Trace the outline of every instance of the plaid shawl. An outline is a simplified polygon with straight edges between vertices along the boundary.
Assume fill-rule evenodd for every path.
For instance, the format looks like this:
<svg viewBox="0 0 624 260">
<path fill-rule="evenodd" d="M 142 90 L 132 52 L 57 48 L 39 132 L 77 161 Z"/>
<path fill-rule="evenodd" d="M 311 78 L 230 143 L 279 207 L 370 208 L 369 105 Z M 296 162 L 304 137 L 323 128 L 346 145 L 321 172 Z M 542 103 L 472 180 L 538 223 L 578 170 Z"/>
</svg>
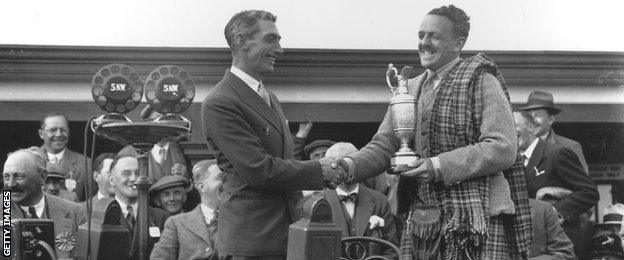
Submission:
<svg viewBox="0 0 624 260">
<path fill-rule="evenodd" d="M 482 81 L 484 73 L 489 73 L 497 77 L 509 101 L 509 97 L 504 79 L 493 61 L 484 54 L 480 53 L 459 63 L 441 80 L 431 113 L 429 147 L 433 156 L 478 142 L 482 120 Z M 489 226 L 489 187 L 491 175 L 473 179 L 445 188 L 437 186 L 433 183 L 420 185 L 418 193 L 423 201 L 437 201 L 442 208 L 442 219 L 441 233 L 447 242 L 443 252 L 445 259 L 461 259 L 466 255 L 473 259 L 480 259 L 482 246 L 487 241 Z M 512 199 L 515 203 L 517 215 L 504 217 L 505 235 L 509 252 L 515 255 L 526 255 L 531 237 L 531 222 L 525 181 L 521 171 L 517 171 L 518 157 L 514 166 L 504 172 L 511 189 Z M 403 252 L 415 250 L 416 256 L 431 250 L 417 245 L 415 249 L 402 248 Z M 413 227 L 413 232 L 423 234 L 417 227 Z"/>
</svg>

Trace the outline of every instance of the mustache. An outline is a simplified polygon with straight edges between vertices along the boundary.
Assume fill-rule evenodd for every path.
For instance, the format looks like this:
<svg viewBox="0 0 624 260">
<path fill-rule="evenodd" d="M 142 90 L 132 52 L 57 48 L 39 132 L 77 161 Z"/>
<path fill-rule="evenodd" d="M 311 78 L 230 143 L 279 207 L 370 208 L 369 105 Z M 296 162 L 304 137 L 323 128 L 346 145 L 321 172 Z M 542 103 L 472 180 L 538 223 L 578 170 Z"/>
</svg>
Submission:
<svg viewBox="0 0 624 260">
<path fill-rule="evenodd" d="M 434 47 L 428 44 L 419 44 L 418 47 L 420 51 L 428 51 L 432 52 L 436 51 Z"/>
<path fill-rule="evenodd" d="M 4 189 L 5 190 L 13 192 L 24 192 L 24 191 L 23 187 L 19 186 L 5 186 Z"/>
</svg>

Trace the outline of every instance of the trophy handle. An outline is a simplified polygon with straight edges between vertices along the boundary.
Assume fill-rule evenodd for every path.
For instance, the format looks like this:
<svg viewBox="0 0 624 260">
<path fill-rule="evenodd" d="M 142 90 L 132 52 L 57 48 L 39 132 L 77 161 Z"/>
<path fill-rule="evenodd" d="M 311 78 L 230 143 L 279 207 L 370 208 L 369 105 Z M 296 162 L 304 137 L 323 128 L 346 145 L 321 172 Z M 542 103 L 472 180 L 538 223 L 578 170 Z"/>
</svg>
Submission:
<svg viewBox="0 0 624 260">
<path fill-rule="evenodd" d="M 386 82 L 392 93 L 397 87 L 392 86 L 390 79 L 391 77 L 398 78 L 399 76 L 398 71 L 394 66 L 391 62 L 388 66 L 388 68 L 386 74 Z"/>
</svg>

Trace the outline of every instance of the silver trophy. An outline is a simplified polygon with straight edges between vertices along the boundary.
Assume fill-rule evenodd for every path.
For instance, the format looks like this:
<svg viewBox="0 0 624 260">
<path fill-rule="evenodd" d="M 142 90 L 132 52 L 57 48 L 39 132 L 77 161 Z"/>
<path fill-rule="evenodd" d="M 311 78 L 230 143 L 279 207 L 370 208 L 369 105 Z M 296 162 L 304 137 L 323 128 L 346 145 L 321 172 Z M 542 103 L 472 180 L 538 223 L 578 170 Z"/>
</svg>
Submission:
<svg viewBox="0 0 624 260">
<path fill-rule="evenodd" d="M 416 102 L 414 96 L 408 94 L 408 77 L 413 67 L 407 66 L 403 67 L 400 74 L 393 64 L 389 64 L 386 74 L 386 81 L 393 94 L 389 106 L 391 117 L 391 122 L 395 136 L 401 141 L 401 146 L 391 159 L 391 165 L 394 167 L 403 168 L 408 164 L 419 158 L 410 146 L 414 139 L 416 124 L 415 116 Z M 395 78 L 399 84 L 396 87 L 392 85 L 391 78 Z"/>
</svg>

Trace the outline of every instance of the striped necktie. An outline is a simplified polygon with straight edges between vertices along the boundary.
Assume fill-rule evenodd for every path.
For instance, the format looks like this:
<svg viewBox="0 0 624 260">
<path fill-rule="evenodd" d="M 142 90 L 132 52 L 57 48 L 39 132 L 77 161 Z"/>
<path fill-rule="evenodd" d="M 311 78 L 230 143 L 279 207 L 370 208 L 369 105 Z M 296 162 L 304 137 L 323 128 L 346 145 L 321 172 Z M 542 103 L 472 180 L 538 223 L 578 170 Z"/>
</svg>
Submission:
<svg viewBox="0 0 624 260">
<path fill-rule="evenodd" d="M 260 96 L 265 102 L 269 107 L 271 107 L 269 95 L 262 83 L 260 83 L 258 87 L 258 92 Z"/>
</svg>

